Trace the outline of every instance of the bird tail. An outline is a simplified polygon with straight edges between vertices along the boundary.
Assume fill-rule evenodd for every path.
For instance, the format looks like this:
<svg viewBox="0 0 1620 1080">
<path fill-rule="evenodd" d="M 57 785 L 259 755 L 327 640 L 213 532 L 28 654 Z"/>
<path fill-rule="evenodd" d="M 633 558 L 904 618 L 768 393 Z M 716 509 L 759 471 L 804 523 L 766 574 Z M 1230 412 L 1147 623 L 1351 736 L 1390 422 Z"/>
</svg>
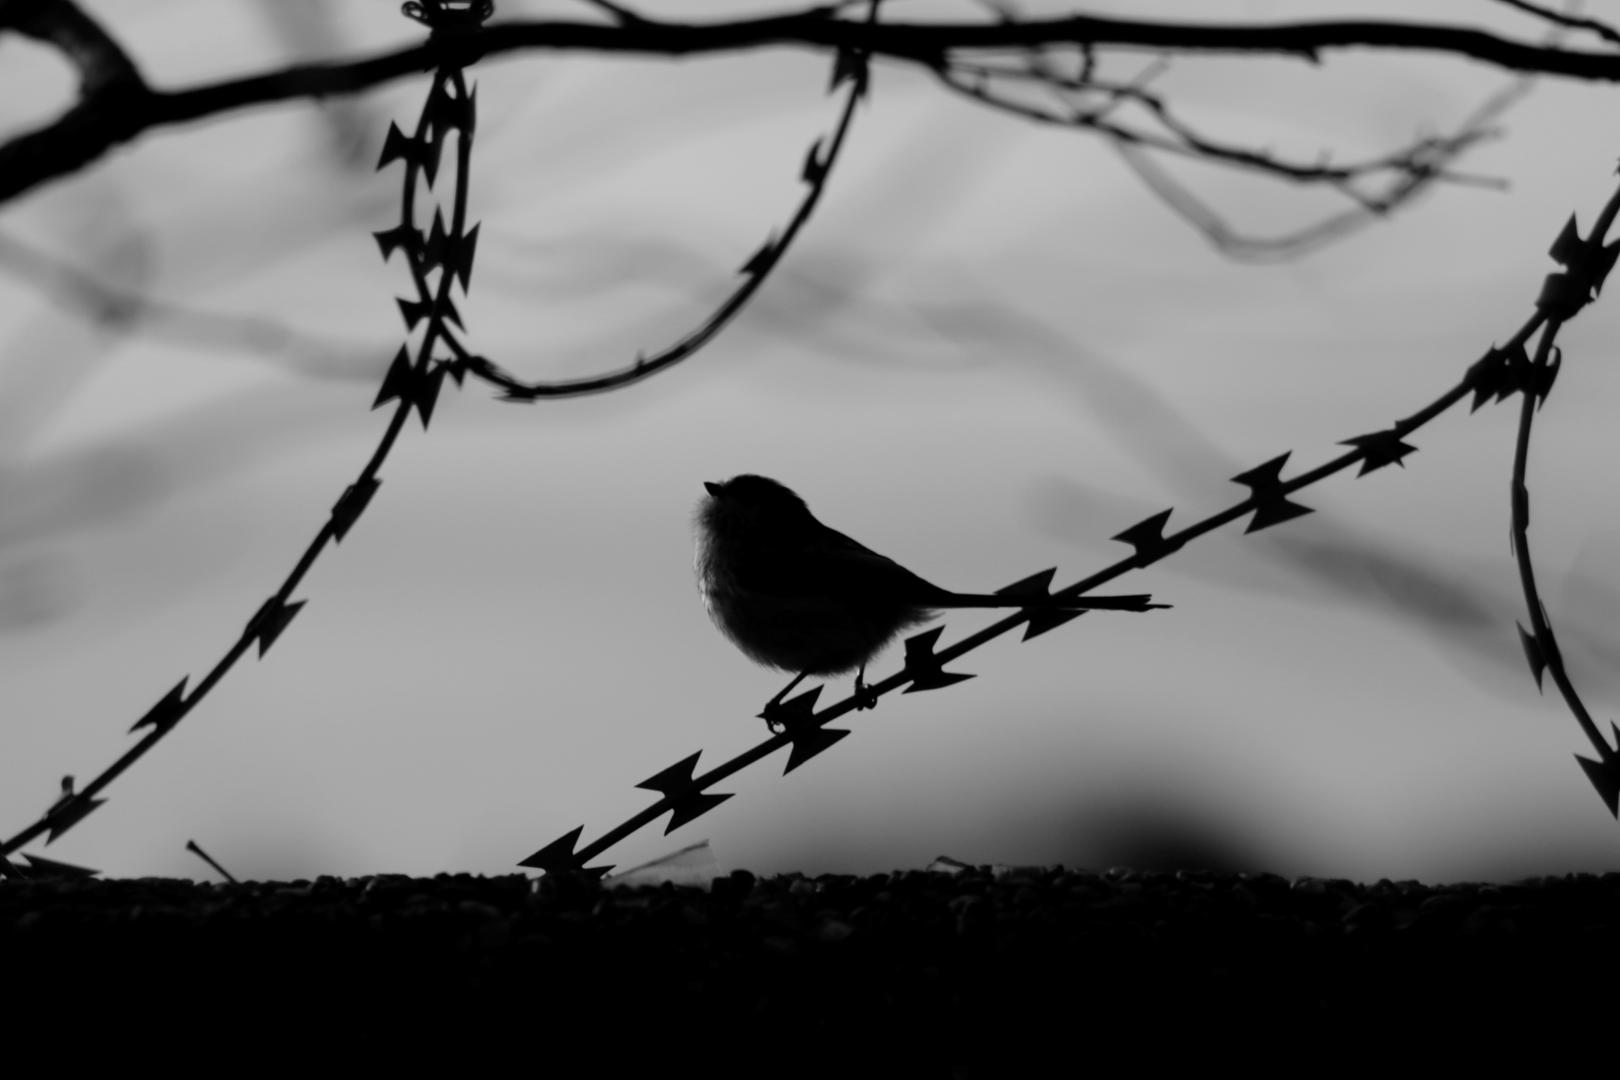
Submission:
<svg viewBox="0 0 1620 1080">
<path fill-rule="evenodd" d="M 1170 607 L 1170 605 L 1152 603 L 1151 594 L 1127 594 L 1111 596 L 1082 596 L 1050 600 L 1050 605 L 1059 610 L 1079 610 L 1096 609 L 1138 611 Z M 928 606 L 939 608 L 1014 608 L 1043 606 L 1043 601 L 1038 598 L 1021 598 L 1006 594 L 974 594 L 950 593 L 943 597 L 928 601 Z"/>
</svg>

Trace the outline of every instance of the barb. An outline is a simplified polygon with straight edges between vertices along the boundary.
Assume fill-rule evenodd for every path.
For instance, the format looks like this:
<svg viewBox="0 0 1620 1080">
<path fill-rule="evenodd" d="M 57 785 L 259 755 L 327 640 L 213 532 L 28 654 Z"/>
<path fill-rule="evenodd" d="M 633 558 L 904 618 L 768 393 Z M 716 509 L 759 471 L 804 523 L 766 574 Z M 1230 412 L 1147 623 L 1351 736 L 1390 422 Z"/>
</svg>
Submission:
<svg viewBox="0 0 1620 1080">
<path fill-rule="evenodd" d="M 1127 573 L 1165 559 L 1195 539 L 1250 515 L 1246 534 L 1265 529 L 1311 512 L 1288 496 L 1358 464 L 1357 478 L 1403 461 L 1416 450 L 1408 437 L 1472 394 L 1474 412 L 1486 401 L 1523 393 L 1527 416 L 1549 387 L 1557 365 L 1546 360 L 1547 338 L 1539 361 L 1520 360 L 1526 342 L 1551 319 L 1565 321 L 1592 299 L 1620 252 L 1620 242 L 1603 248 L 1602 238 L 1620 206 L 1619 191 L 1605 209 L 1591 237 L 1582 240 L 1571 219 L 1553 246 L 1553 256 L 1567 268 L 1544 281 L 1535 311 L 1503 346 L 1492 346 L 1449 390 L 1388 428 L 1340 440 L 1350 450 L 1292 478 L 1283 477 L 1290 453 L 1281 454 L 1232 478 L 1250 489 L 1250 496 L 1169 535 L 1164 531 L 1173 510 L 1160 511 L 1113 536 L 1132 548 L 1132 554 L 1067 587 L 1047 593 L 1053 571 L 1044 571 L 1005 588 L 1003 593 L 1031 595 L 1031 604 L 943 648 L 936 647 L 944 627 L 934 627 L 905 640 L 905 663 L 899 672 L 817 712 L 820 685 L 765 712 L 776 733 L 705 773 L 695 776 L 696 752 L 640 785 L 662 792 L 664 797 L 583 847 L 578 846 L 584 826 L 578 826 L 517 864 L 551 873 L 582 872 L 600 876 L 612 867 L 586 865 L 606 850 L 672 810 L 670 831 L 720 804 L 725 798 L 706 795 L 707 789 L 782 748 L 791 747 L 785 773 L 841 741 L 851 732 L 826 726 L 870 706 L 884 694 L 944 688 L 973 676 L 944 670 L 947 664 L 1022 625 L 1024 642 L 1070 619 L 1054 619 L 1064 600 L 1075 599 Z M 1578 759 L 1611 808 L 1620 797 L 1620 753 L 1603 741 L 1570 690 L 1571 706 L 1600 753 L 1601 760 Z M 1556 670 L 1555 679 L 1565 679 L 1552 637 L 1528 576 L 1526 586 L 1535 634 L 1524 634 L 1533 669 Z M 1520 530 L 1516 533 L 1523 574 L 1528 575 L 1528 550 Z M 1527 498 L 1515 495 L 1515 516 L 1527 518 Z M 1516 462 L 1515 491 L 1522 490 L 1522 462 Z M 1527 446 L 1527 425 L 1520 439 Z"/>
<path fill-rule="evenodd" d="M 566 380 L 522 382 L 485 357 L 459 354 L 468 371 L 504 390 L 499 400 L 518 402 L 579 396 L 607 391 L 637 383 L 675 365 L 697 353 L 734 318 L 762 286 L 785 255 L 819 203 L 841 151 L 858 104 L 866 96 L 869 85 L 868 57 L 860 51 L 843 51 L 837 54 L 829 93 L 847 81 L 850 85 L 844 107 L 823 153 L 824 138 L 816 138 L 809 150 L 799 176 L 808 189 L 778 237 L 774 230 L 739 270 L 742 280 L 706 320 L 676 342 L 651 356 L 639 355 L 630 365 L 597 375 Z M 882 0 L 869 0 L 868 23 L 875 22 Z"/>
<path fill-rule="evenodd" d="M 402 189 L 402 224 L 377 235 L 385 259 L 398 247 L 406 251 L 417 299 L 399 301 L 408 332 L 425 320 L 423 335 L 412 363 L 408 347 L 402 346 L 373 407 L 398 399 L 383 435 L 354 482 L 344 492 L 291 571 L 251 617 L 233 645 L 187 694 L 188 676 L 182 678 L 129 729 L 146 732 L 137 743 L 77 791 L 70 776 L 64 779 L 62 795 L 41 817 L 0 844 L 0 857 L 8 856 L 44 833 L 49 844 L 107 801 L 97 795 L 174 730 L 256 643 L 261 659 L 307 603 L 291 597 L 326 546 L 340 542 L 364 510 L 381 483 L 378 474 L 414 409 L 426 428 L 443 375 L 461 378 L 455 362 L 433 358 L 437 342 L 453 340 L 452 324 L 460 325 L 450 292 L 459 280 L 464 293 L 468 284 L 478 228 L 465 229 L 475 106 L 459 66 L 450 61 L 437 70 L 413 135 L 408 137 L 392 124 L 378 169 L 400 159 L 406 166 Z M 446 135 L 457 135 L 457 171 L 451 224 L 447 229 L 436 211 L 432 230 L 425 236 L 414 224 L 418 182 L 432 186 Z M 430 0 L 421 9 L 430 19 L 445 0 Z M 430 286 L 429 275 L 436 272 L 439 280 Z"/>
<path fill-rule="evenodd" d="M 1548 276 L 1537 302 L 1545 321 L 1533 359 L 1526 359 L 1521 340 L 1513 351 L 1491 364 L 1491 374 L 1500 395 L 1516 390 L 1522 394 L 1510 490 L 1513 551 L 1531 628 L 1518 627 L 1521 643 L 1539 691 L 1544 673 L 1550 674 L 1582 732 L 1599 756 L 1594 760 L 1577 754 L 1575 759 L 1613 817 L 1620 817 L 1620 748 L 1610 745 L 1592 718 L 1570 678 L 1536 583 L 1529 545 L 1529 495 L 1526 479 L 1533 419 L 1550 390 L 1561 364 L 1561 352 L 1554 341 L 1565 323 L 1596 297 L 1620 253 L 1620 241 L 1605 246 L 1604 239 L 1620 210 L 1620 191 L 1617 187 L 1586 238 L 1581 237 L 1573 215 L 1556 238 L 1549 253 L 1565 270 Z M 1610 724 L 1620 745 L 1620 725 Z"/>
<path fill-rule="evenodd" d="M 27 868 L 15 868 L 21 878 L 85 878 L 94 877 L 100 874 L 99 870 L 28 854 L 23 856 L 27 861 Z"/>
</svg>

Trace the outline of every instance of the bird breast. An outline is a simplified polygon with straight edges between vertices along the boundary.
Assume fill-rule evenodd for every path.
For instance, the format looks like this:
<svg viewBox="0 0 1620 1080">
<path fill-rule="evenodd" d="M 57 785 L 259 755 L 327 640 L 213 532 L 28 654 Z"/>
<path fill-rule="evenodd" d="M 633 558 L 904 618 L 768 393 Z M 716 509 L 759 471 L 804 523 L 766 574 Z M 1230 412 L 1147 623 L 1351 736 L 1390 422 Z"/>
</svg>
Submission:
<svg viewBox="0 0 1620 1080">
<path fill-rule="evenodd" d="M 904 629 L 930 617 L 930 612 L 879 598 L 844 595 L 766 593 L 743 586 L 732 568 L 742 565 L 738 553 L 709 533 L 701 532 L 694 566 L 700 594 L 712 622 L 743 652 L 758 663 L 796 673 L 833 675 L 851 672 L 865 663 Z M 741 557 L 758 557 L 757 550 Z"/>
</svg>

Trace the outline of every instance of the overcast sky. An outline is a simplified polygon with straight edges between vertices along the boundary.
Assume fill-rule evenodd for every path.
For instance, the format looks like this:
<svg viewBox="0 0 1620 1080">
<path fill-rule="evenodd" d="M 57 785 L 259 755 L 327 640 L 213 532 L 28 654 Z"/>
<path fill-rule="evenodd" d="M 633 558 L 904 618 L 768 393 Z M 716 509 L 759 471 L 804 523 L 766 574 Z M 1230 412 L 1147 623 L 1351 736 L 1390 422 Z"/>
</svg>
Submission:
<svg viewBox="0 0 1620 1080">
<path fill-rule="evenodd" d="M 955 100 L 917 72 L 882 64 L 821 207 L 783 266 L 727 333 L 688 364 L 611 396 L 520 406 L 447 386 L 429 431 L 409 425 L 369 512 L 303 583 L 307 606 L 264 661 L 246 660 L 63 841 L 27 850 L 121 875 L 211 876 L 183 847 L 193 838 L 241 878 L 454 870 L 498 873 L 577 824 L 590 840 L 652 799 L 632 785 L 701 747 L 707 768 L 765 735 L 754 715 L 786 678 L 749 662 L 710 626 L 693 587 L 691 516 L 705 480 L 763 472 L 798 490 L 821 519 L 948 588 L 987 592 L 1051 565 L 1072 582 L 1129 552 L 1108 537 L 1168 506 L 1178 527 L 1244 496 L 1229 477 L 1291 449 L 1290 475 L 1431 401 L 1531 312 L 1552 239 L 1572 211 L 1589 223 L 1616 183 L 1606 90 L 1552 81 L 1534 87 L 1464 168 L 1509 187 L 1448 186 L 1335 245 L 1280 264 L 1234 262 L 1164 206 L 1106 144 Z M 864 872 L 958 860 L 1100 866 L 1167 859 L 1335 876 L 1443 879 L 1620 869 L 1620 833 L 1571 757 L 1589 750 L 1555 693 L 1538 697 L 1516 640 L 1523 607 L 1507 542 L 1515 405 L 1453 411 L 1420 433 L 1406 468 L 1335 477 L 1298 497 L 1317 513 L 1250 537 L 1230 525 L 1112 590 L 1150 591 L 1173 611 L 1089 615 L 1026 645 L 1007 637 L 952 665 L 979 677 L 944 691 L 886 697 L 836 748 L 784 779 L 780 754 L 721 787 L 736 798 L 668 838 L 647 829 L 604 859 L 625 866 L 707 837 L 723 868 Z M 402 332 L 393 300 L 410 282 L 401 264 L 382 265 L 370 234 L 397 221 L 399 170 L 370 172 L 389 120 L 414 121 L 426 77 L 352 99 L 242 111 L 150 135 L 0 210 L 0 834 L 32 822 L 68 773 L 85 782 L 133 742 L 126 729 L 184 674 L 200 679 L 291 567 L 386 425 L 368 406 Z M 735 269 L 792 210 L 805 149 L 837 119 L 825 59 L 784 49 L 681 61 L 519 54 L 480 66 L 471 213 L 483 224 L 463 340 L 525 378 L 558 377 L 612 368 L 681 335 L 726 294 Z M 1604 298 L 1565 331 L 1563 373 L 1537 424 L 1531 468 L 1535 561 L 1573 674 L 1603 726 L 1620 685 L 1620 516 L 1612 476 L 1620 307 Z M 1326 62 L 1179 61 L 1159 85 L 1212 133 L 1301 156 L 1373 154 L 1454 125 L 1510 80 L 1477 64 L 1355 54 Z M 290 2 L 89 2 L 161 87 L 181 87 L 300 59 L 366 55 L 419 36 L 393 2 L 322 0 L 315 21 L 289 15 Z M 1206 167 L 1176 173 L 1246 233 L 1276 235 L 1342 205 L 1317 194 Z M 43 121 L 68 101 L 72 79 L 54 56 L 15 37 L 0 38 L 0 138 Z M 95 323 L 35 255 L 173 306 L 116 329 Z M 1108 4 L 1139 13 L 1281 18 L 1410 11 L 1409 4 Z M 1500 3 L 1426 3 L 1423 17 L 1539 33 Z M 593 17 L 583 4 L 499 2 L 501 14 Z M 964 612 L 946 620 L 946 643 L 993 618 Z M 908 0 L 893 15 L 971 8 Z M 898 647 L 873 665 L 878 679 L 900 666 Z"/>
</svg>

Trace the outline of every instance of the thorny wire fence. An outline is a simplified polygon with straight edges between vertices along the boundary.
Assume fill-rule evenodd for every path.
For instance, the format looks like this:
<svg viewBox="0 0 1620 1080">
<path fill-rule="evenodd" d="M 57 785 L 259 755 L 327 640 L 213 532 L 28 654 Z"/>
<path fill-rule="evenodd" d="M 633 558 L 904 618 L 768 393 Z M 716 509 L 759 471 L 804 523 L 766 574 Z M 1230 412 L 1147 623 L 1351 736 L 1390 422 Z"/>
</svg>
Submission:
<svg viewBox="0 0 1620 1080">
<path fill-rule="evenodd" d="M 426 0 L 404 4 L 404 13 L 429 26 L 439 62 L 413 136 L 391 124 L 378 168 L 400 161 L 405 165 L 400 224 L 375 234 L 384 258 L 403 250 L 417 295 L 397 301 L 409 332 L 425 327 L 417 348 L 400 347 L 373 405 L 398 403 L 378 446 L 282 584 L 252 617 L 231 649 L 187 695 L 184 677 L 130 729 L 151 731 L 79 791 L 65 777 L 62 795 L 40 819 L 0 845 L 0 875 L 94 873 L 30 854 L 26 871 L 6 857 L 44 832 L 50 844 L 105 801 L 96 795 L 172 730 L 256 642 L 261 658 L 305 603 L 291 596 L 327 543 L 341 542 L 379 488 L 381 466 L 413 410 L 426 428 L 446 375 L 460 386 L 469 371 L 501 388 L 503 400 L 526 401 L 596 392 L 636 382 L 687 358 L 713 338 L 761 286 L 814 211 L 869 82 L 867 53 L 849 47 L 836 49 L 831 91 L 849 83 L 843 110 L 830 137 L 813 142 L 800 174 L 808 190 L 785 226 L 743 263 L 739 285 L 700 326 L 664 350 L 602 375 L 563 382 L 524 383 L 464 347 L 455 334 L 462 326 L 450 293 L 457 280 L 466 293 L 479 231 L 465 217 L 476 104 L 461 69 L 479 56 L 474 38 L 493 10 L 492 0 Z M 585 863 L 667 812 L 670 832 L 730 798 L 706 789 L 786 745 L 788 773 L 851 733 L 827 725 L 887 692 L 938 689 L 972 677 L 943 666 L 1019 625 L 1026 641 L 1082 614 L 1061 609 L 1061 602 L 1166 557 L 1194 539 L 1250 513 L 1249 533 L 1311 512 L 1287 496 L 1359 462 L 1358 477 L 1401 460 L 1416 449 L 1404 439 L 1471 393 L 1475 411 L 1487 400 L 1523 395 L 1512 482 L 1512 541 L 1532 629 L 1520 628 L 1521 642 L 1539 687 L 1544 671 L 1551 674 L 1598 758 L 1576 758 L 1612 814 L 1620 814 L 1620 752 L 1606 742 L 1572 685 L 1536 586 L 1529 553 L 1526 473 L 1532 420 L 1562 364 L 1555 336 L 1598 292 L 1620 249 L 1602 242 L 1620 207 L 1618 189 L 1584 239 L 1571 216 L 1549 252 L 1564 269 L 1546 277 L 1533 314 L 1505 345 L 1493 345 L 1452 390 L 1389 428 L 1342 441 L 1353 449 L 1311 471 L 1283 480 L 1287 452 L 1232 478 L 1250 489 L 1249 498 L 1167 536 L 1168 509 L 1115 535 L 1133 548 L 1133 555 L 1056 592 L 1048 591 L 1055 571 L 1042 571 L 1001 590 L 1029 605 L 944 649 L 936 649 L 941 627 L 908 638 L 901 672 L 817 713 L 820 686 L 763 712 L 777 734 L 698 777 L 694 773 L 700 750 L 637 785 L 663 796 L 651 806 L 580 849 L 581 825 L 520 863 L 547 871 L 610 869 Z M 1348 167 L 1317 165 L 1303 178 L 1298 167 L 1239 153 L 1210 155 L 1219 161 L 1331 184 L 1370 214 L 1404 203 L 1437 179 L 1467 180 L 1446 165 L 1490 132 L 1485 127 L 1522 91 L 1523 82 L 1490 100 L 1455 134 L 1421 140 L 1406 151 Z M 1157 69 L 1128 83 L 1104 83 L 1095 71 L 1092 50 L 1082 47 L 1079 78 L 1059 76 L 1041 54 L 1029 59 L 1024 76 L 1048 79 L 1058 95 L 1100 90 L 1113 99 L 1089 111 L 1076 107 L 1066 123 L 1103 132 L 1128 155 L 1143 145 L 1175 149 L 1113 125 L 1109 118 L 1122 102 L 1145 105 L 1187 152 L 1209 153 L 1214 145 L 1167 119 L 1167 108 L 1144 88 Z M 418 185 L 432 189 L 450 135 L 456 135 L 456 178 L 448 227 L 437 209 L 426 232 L 415 224 Z M 938 67 L 947 85 L 1016 114 L 1025 107 L 987 92 L 988 80 L 1017 70 L 964 64 Z M 1288 239 L 1250 244 L 1247 253 L 1296 249 L 1345 230 L 1343 217 Z M 1149 185 L 1218 244 L 1231 239 L 1161 184 Z M 1354 187 L 1365 175 L 1392 174 L 1384 194 L 1369 194 Z M 597 4 L 626 25 L 636 18 L 615 5 Z M 882 0 L 868 0 L 867 25 L 875 24 Z M 1526 347 L 1540 332 L 1533 358 Z"/>
</svg>

